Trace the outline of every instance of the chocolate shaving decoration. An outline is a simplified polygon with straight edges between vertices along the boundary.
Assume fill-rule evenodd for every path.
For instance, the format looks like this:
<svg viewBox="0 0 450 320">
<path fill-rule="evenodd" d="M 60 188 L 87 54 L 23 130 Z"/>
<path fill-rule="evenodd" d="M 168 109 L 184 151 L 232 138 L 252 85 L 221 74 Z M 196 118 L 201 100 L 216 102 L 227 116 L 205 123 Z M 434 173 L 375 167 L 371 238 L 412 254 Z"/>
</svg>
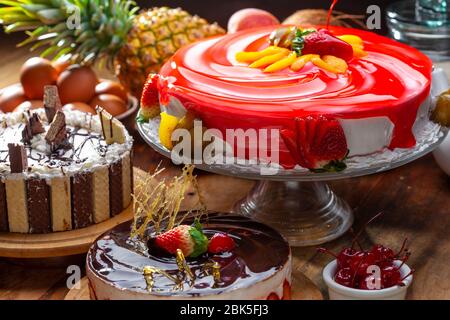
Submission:
<svg viewBox="0 0 450 320">
<path fill-rule="evenodd" d="M 67 139 L 67 131 L 66 127 L 65 116 L 63 112 L 57 111 L 55 116 L 45 137 L 45 139 L 50 146 L 52 153 L 60 147 L 64 145 Z"/>
<path fill-rule="evenodd" d="M 28 115 L 26 123 L 24 128 L 22 132 L 22 141 L 27 144 L 29 144 L 34 135 L 46 132 L 37 114 L 35 113 L 34 112 L 31 116 L 28 110 Z"/>
<path fill-rule="evenodd" d="M 44 87 L 44 107 L 47 118 L 50 124 L 53 120 L 57 111 L 62 109 L 62 105 L 58 94 L 58 90 L 56 86 L 52 85 L 48 85 Z"/>
<path fill-rule="evenodd" d="M 11 173 L 22 173 L 22 172 L 27 170 L 28 166 L 27 157 L 26 151 L 23 145 L 14 143 L 8 143 L 10 165 Z"/>
</svg>

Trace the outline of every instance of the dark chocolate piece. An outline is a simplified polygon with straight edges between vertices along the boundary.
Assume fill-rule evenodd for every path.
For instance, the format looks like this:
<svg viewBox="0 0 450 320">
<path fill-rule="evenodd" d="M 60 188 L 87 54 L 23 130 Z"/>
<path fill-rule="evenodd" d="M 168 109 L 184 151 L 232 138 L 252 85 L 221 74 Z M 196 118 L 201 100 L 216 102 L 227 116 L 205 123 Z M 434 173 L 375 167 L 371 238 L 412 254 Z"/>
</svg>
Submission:
<svg viewBox="0 0 450 320">
<path fill-rule="evenodd" d="M 9 143 L 8 145 L 9 153 L 9 157 L 10 163 L 11 173 L 21 173 L 26 170 L 28 169 L 27 155 L 26 151 L 23 145 L 13 143 Z"/>
<path fill-rule="evenodd" d="M 53 120 L 55 115 L 58 110 L 62 109 L 62 105 L 58 94 L 58 90 L 56 86 L 52 85 L 48 85 L 44 87 L 44 107 L 47 118 L 50 124 Z"/>
<path fill-rule="evenodd" d="M 6 190 L 5 185 L 0 179 L 0 232 L 7 232 L 9 228 L 8 219 L 7 209 L 6 194 Z"/>
<path fill-rule="evenodd" d="M 61 146 L 67 141 L 67 132 L 65 118 L 64 112 L 58 111 L 55 116 L 53 120 L 47 133 L 45 138 L 48 144 L 50 145 L 52 152 L 56 150 Z"/>
<path fill-rule="evenodd" d="M 37 114 L 33 112 L 32 116 L 28 111 L 27 120 L 25 126 L 22 132 L 22 141 L 25 143 L 29 144 L 34 135 L 46 132 Z"/>
<path fill-rule="evenodd" d="M 90 172 L 85 172 L 74 175 L 71 179 L 72 205 L 72 225 L 73 229 L 83 228 L 93 224 L 94 199 L 93 198 L 93 174 Z"/>
<path fill-rule="evenodd" d="M 110 166 L 109 171 L 109 175 L 110 197 L 110 208 L 111 216 L 115 216 L 123 211 L 123 195 L 122 166 L 122 162 L 119 160 Z"/>
<path fill-rule="evenodd" d="M 29 223 L 30 233 L 47 233 L 52 231 L 51 228 L 50 203 L 49 201 L 50 197 L 50 189 L 45 179 L 31 178 L 26 181 L 27 189 L 27 199 L 28 217 Z"/>
</svg>

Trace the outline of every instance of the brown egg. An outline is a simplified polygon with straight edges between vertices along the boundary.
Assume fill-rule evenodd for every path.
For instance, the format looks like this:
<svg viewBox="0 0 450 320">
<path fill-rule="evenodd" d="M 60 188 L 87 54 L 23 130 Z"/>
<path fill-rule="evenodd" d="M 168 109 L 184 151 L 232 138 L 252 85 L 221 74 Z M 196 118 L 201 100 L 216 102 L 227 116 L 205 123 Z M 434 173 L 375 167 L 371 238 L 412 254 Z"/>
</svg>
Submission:
<svg viewBox="0 0 450 320">
<path fill-rule="evenodd" d="M 13 86 L 5 88 L 0 96 L 0 110 L 6 113 L 7 112 L 11 112 L 19 105 L 23 102 L 27 100 L 26 96 L 24 94 L 23 88 L 19 85 L 17 86 Z"/>
<path fill-rule="evenodd" d="M 117 116 L 127 111 L 127 106 L 125 102 L 117 96 L 109 94 L 102 94 L 98 96 L 97 96 L 90 102 L 90 106 L 94 109 L 97 105 L 103 108 L 113 116 Z"/>
<path fill-rule="evenodd" d="M 83 66 L 73 65 L 62 72 L 57 81 L 57 84 L 62 105 L 73 102 L 82 102 L 87 103 L 95 96 L 95 87 L 98 82 L 97 76 L 91 68 Z"/>
<path fill-rule="evenodd" d="M 58 74 L 55 68 L 54 68 L 49 60 L 37 57 L 34 57 L 27 60 L 24 64 L 21 69 L 20 81 L 23 87 L 24 92 L 27 97 L 32 100 L 37 99 L 42 99 L 44 91 L 44 86 L 49 85 L 55 84 Z"/>
<path fill-rule="evenodd" d="M 41 100 L 32 100 L 30 101 L 25 101 L 18 105 L 14 110 L 14 111 L 23 110 L 32 110 L 40 108 L 43 108 L 43 101 Z"/>
<path fill-rule="evenodd" d="M 96 88 L 95 89 L 95 93 L 96 95 L 107 94 L 111 94 L 116 96 L 120 98 L 124 101 L 128 101 L 128 97 L 127 92 L 123 86 L 120 83 L 108 80 L 104 80 L 97 84 Z"/>
<path fill-rule="evenodd" d="M 96 114 L 96 112 L 94 108 L 87 104 L 82 102 L 75 102 L 71 103 L 65 104 L 63 108 L 71 110 L 76 110 L 92 114 Z"/>
</svg>

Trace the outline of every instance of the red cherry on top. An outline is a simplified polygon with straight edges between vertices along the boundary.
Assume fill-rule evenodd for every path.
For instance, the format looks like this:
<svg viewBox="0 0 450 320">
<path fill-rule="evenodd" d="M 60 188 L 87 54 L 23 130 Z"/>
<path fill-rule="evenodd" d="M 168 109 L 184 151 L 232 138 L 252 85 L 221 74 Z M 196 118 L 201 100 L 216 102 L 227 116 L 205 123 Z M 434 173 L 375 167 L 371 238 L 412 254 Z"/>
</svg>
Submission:
<svg viewBox="0 0 450 320">
<path fill-rule="evenodd" d="M 396 256 L 396 255 L 393 250 L 389 248 L 379 244 L 373 246 L 370 252 L 375 255 L 375 259 L 380 262 L 388 260 L 394 260 Z"/>
<path fill-rule="evenodd" d="M 350 267 L 350 262 L 357 252 L 355 249 L 351 248 L 345 248 L 341 250 L 341 252 L 337 255 L 336 259 L 337 257 L 338 268 L 343 268 Z"/>
<path fill-rule="evenodd" d="M 377 261 L 375 256 L 374 254 L 370 252 L 358 251 L 352 258 L 350 262 L 350 267 L 351 269 L 357 276 L 365 278 L 367 274 L 367 270 L 369 266 L 374 265 L 375 265 Z"/>
<path fill-rule="evenodd" d="M 212 237 L 209 242 L 208 248 L 208 252 L 211 253 L 215 254 L 230 251 L 234 249 L 235 247 L 235 243 L 233 239 L 228 235 L 224 233 L 215 233 Z"/>
</svg>

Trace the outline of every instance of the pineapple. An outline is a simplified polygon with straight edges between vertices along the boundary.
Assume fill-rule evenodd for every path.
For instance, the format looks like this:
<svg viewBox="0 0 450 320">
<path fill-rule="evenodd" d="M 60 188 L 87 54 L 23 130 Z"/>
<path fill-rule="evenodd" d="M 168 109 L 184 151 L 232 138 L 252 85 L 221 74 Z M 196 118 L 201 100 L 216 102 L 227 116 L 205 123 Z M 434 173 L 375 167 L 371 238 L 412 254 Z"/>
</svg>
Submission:
<svg viewBox="0 0 450 320">
<path fill-rule="evenodd" d="M 225 33 L 223 29 L 215 23 L 211 24 L 197 16 L 193 16 L 179 8 L 175 9 L 165 7 L 155 8 L 138 13 L 139 9 L 133 1 L 123 0 L 0 0 L 0 22 L 5 28 L 5 32 L 26 31 L 28 38 L 18 46 L 33 44 L 32 49 L 45 48 L 41 56 L 52 56 L 55 60 L 63 57 L 70 58 L 74 63 L 89 64 L 99 61 L 114 70 L 121 83 L 136 97 L 140 97 L 142 89 L 148 73 L 158 72 L 163 63 L 182 46 L 200 39 Z"/>
</svg>

